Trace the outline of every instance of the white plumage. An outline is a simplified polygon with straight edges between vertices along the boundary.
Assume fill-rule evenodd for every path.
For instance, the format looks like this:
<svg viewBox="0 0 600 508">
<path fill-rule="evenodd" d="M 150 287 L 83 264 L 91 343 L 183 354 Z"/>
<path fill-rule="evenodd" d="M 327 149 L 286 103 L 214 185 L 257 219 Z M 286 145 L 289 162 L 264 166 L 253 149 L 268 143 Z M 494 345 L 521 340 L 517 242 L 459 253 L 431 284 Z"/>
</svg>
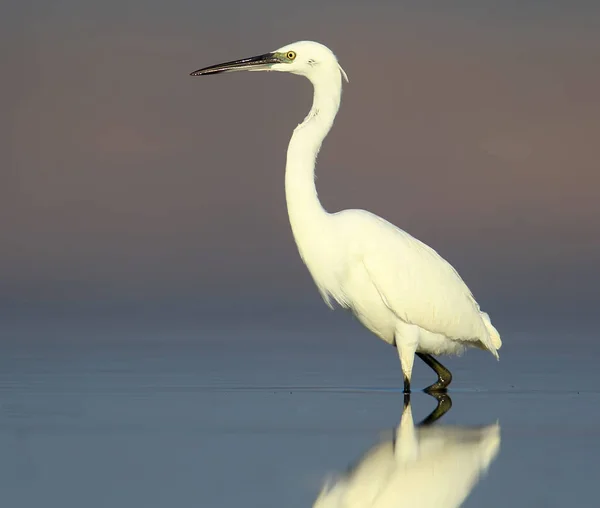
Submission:
<svg viewBox="0 0 600 508">
<path fill-rule="evenodd" d="M 333 301 L 352 311 L 365 327 L 385 341 L 397 347 L 404 376 L 405 391 L 409 392 L 415 352 L 438 373 L 438 381 L 429 390 L 444 390 L 450 382 L 450 373 L 429 354 L 458 354 L 469 346 L 489 350 L 497 359 L 502 342 L 487 314 L 481 311 L 471 292 L 453 267 L 431 248 L 378 216 L 363 210 L 347 210 L 332 214 L 325 211 L 318 198 L 314 181 L 315 161 L 322 143 L 331 128 L 340 104 L 343 78 L 347 79 L 334 54 L 326 47 L 316 42 L 302 41 L 285 46 L 272 53 L 200 69 L 191 75 L 199 75 L 238 70 L 266 70 L 288 72 L 305 76 L 314 86 L 313 105 L 305 120 L 295 129 L 288 147 L 285 186 L 290 223 L 299 252 L 326 303 L 332 307 Z"/>
</svg>

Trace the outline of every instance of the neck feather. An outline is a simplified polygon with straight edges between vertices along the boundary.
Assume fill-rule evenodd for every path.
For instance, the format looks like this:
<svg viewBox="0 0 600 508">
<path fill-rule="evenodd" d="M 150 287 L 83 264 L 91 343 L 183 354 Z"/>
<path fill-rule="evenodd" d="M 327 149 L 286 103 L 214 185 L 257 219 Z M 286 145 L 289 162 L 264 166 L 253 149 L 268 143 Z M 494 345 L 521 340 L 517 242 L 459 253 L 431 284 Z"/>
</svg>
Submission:
<svg viewBox="0 0 600 508">
<path fill-rule="evenodd" d="M 306 118 L 294 131 L 288 147 L 285 181 L 286 199 L 291 226 L 294 236 L 302 255 L 301 237 L 318 233 L 320 224 L 324 223 L 328 214 L 320 204 L 315 185 L 315 170 L 316 158 L 323 142 L 331 128 L 340 105 L 341 95 L 341 76 L 337 68 L 330 73 L 313 80 L 314 94 L 312 107 Z"/>
</svg>

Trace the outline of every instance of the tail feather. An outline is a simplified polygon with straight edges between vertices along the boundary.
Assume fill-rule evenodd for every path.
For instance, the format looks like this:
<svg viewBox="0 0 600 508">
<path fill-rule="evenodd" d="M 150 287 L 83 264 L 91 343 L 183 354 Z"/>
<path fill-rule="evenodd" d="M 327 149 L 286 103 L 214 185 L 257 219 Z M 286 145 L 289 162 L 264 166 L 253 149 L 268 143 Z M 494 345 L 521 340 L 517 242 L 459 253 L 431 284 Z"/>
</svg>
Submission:
<svg viewBox="0 0 600 508">
<path fill-rule="evenodd" d="M 502 344 L 499 332 L 497 330 L 492 324 L 488 314 L 482 311 L 481 314 L 482 318 L 490 337 L 491 343 L 495 350 L 491 352 L 498 358 L 499 358 L 497 350 L 501 348 Z"/>
</svg>

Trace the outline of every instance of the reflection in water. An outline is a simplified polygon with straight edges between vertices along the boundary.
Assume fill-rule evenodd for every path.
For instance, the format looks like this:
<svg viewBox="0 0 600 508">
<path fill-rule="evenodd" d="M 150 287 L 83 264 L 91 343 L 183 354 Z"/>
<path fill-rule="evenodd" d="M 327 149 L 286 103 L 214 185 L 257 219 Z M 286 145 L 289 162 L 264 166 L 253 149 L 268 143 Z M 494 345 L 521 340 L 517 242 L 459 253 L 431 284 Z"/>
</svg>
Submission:
<svg viewBox="0 0 600 508">
<path fill-rule="evenodd" d="M 431 425 L 450 409 L 451 401 L 448 395 L 439 395 L 437 409 L 418 425 L 414 425 L 409 396 L 405 400 L 405 406 L 400 423 L 395 433 L 395 439 L 377 445 L 367 452 L 355 465 L 333 484 L 326 485 L 315 502 L 313 508 L 357 508 L 426 507 L 447 508 L 460 506 L 470 493 L 499 451 L 500 445 L 500 428 L 498 424 L 481 427 Z"/>
</svg>

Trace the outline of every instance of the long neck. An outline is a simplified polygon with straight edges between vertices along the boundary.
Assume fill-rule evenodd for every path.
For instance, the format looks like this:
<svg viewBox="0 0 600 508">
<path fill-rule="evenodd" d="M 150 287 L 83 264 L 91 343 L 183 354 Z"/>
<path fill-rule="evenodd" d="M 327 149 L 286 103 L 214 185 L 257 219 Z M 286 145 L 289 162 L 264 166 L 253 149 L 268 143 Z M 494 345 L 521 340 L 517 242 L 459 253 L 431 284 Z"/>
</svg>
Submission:
<svg viewBox="0 0 600 508">
<path fill-rule="evenodd" d="M 338 69 L 332 69 L 331 73 L 313 81 L 314 91 L 313 105 L 305 120 L 295 130 L 288 146 L 285 182 L 286 197 L 289 217 L 294 236 L 302 252 L 301 244 L 302 237 L 317 233 L 319 224 L 326 222 L 327 213 L 323 208 L 319 200 L 315 185 L 315 165 L 317 156 L 323 141 L 331 128 L 339 107 L 341 98 L 341 76 Z"/>
</svg>

